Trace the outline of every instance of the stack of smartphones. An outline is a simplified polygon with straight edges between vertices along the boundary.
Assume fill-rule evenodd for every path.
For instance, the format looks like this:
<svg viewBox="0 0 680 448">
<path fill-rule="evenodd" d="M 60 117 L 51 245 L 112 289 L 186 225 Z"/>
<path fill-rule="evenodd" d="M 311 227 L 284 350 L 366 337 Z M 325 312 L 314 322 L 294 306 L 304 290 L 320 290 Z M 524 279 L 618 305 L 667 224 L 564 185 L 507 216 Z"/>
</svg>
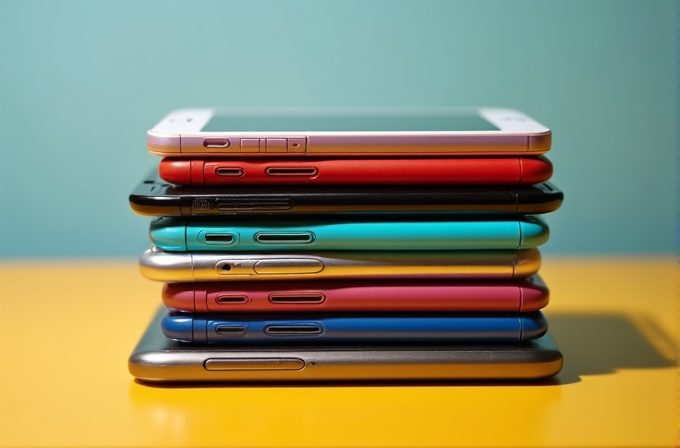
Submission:
<svg viewBox="0 0 680 448">
<path fill-rule="evenodd" d="M 155 217 L 150 226 L 151 247 L 140 258 L 140 271 L 149 279 L 164 282 L 161 307 L 128 361 L 131 374 L 143 381 L 243 381 L 533 379 L 555 375 L 561 368 L 562 356 L 547 332 L 547 322 L 541 310 L 549 301 L 549 291 L 538 275 L 541 245 L 548 241 L 549 229 L 539 216 L 558 209 L 564 194 L 549 182 L 553 166 L 544 154 L 550 149 L 551 131 L 520 112 L 508 109 L 368 110 L 248 110 L 188 109 L 172 112 L 146 135 L 150 153 L 163 156 L 158 169 L 146 176 L 129 197 L 134 212 Z"/>
</svg>

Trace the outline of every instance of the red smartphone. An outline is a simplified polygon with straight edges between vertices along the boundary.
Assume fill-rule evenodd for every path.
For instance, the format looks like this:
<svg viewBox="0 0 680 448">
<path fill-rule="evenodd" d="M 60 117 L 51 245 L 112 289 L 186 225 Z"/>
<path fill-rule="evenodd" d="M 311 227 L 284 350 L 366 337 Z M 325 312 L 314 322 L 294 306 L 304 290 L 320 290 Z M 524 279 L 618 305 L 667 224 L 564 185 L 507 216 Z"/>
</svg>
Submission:
<svg viewBox="0 0 680 448">
<path fill-rule="evenodd" d="M 226 186 L 266 184 L 331 185 L 512 185 L 534 184 L 546 181 L 552 176 L 553 166 L 545 156 L 537 157 L 452 158 L 314 159 L 301 159 L 233 160 L 221 158 L 163 158 L 159 166 L 159 174 L 162 179 L 173 184 L 189 186 Z"/>
<path fill-rule="evenodd" d="M 549 291 L 539 276 L 535 275 L 527 280 L 498 282 L 393 281 L 346 281 L 342 282 L 310 280 L 303 282 L 222 282 L 165 283 L 162 294 L 163 301 L 169 309 L 190 312 L 272 312 L 331 311 L 335 312 L 384 311 L 394 312 L 405 311 L 440 311 L 529 312 L 539 310 L 548 304 Z"/>
</svg>

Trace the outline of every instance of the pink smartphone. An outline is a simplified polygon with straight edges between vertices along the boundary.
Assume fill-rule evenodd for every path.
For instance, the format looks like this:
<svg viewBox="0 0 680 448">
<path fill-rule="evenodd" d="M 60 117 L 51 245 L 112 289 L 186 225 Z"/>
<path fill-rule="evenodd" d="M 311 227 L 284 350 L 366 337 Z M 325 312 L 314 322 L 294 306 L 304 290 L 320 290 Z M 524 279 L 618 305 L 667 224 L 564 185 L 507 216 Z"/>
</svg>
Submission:
<svg viewBox="0 0 680 448">
<path fill-rule="evenodd" d="M 165 283 L 162 295 L 164 304 L 171 309 L 188 312 L 267 312 L 342 311 L 346 312 L 373 311 L 468 311 L 529 312 L 538 310 L 546 306 L 549 300 L 549 290 L 537 274 L 527 280 L 515 281 L 476 281 L 345 281 L 341 282 L 311 280 L 303 282 L 286 281 L 270 282 L 225 282 Z"/>
<path fill-rule="evenodd" d="M 164 156 L 276 157 L 326 156 L 339 157 L 405 156 L 442 156 L 446 157 L 470 155 L 517 156 L 537 156 L 549 150 L 551 143 L 551 130 L 525 115 L 513 109 L 491 108 L 461 109 L 444 108 L 432 109 L 185 109 L 172 112 L 147 133 L 147 147 L 152 154 Z"/>
<path fill-rule="evenodd" d="M 295 159 L 239 160 L 219 158 L 164 158 L 159 165 L 159 176 L 166 181 L 179 185 L 194 186 L 278 185 L 287 184 L 312 185 L 463 185 L 513 185 L 534 184 L 546 181 L 552 176 L 553 168 L 548 158 L 540 157 L 415 158 L 363 159 L 358 158 L 332 159 Z"/>
</svg>

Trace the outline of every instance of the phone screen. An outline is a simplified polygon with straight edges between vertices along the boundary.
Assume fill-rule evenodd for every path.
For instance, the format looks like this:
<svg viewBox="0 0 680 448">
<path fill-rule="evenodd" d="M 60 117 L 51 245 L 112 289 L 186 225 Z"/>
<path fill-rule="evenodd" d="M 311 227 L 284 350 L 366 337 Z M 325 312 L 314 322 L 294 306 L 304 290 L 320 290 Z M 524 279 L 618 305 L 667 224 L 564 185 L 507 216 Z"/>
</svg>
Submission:
<svg viewBox="0 0 680 448">
<path fill-rule="evenodd" d="M 404 115 L 339 115 L 335 116 L 323 115 L 292 115 L 288 116 L 260 115 L 243 116 L 229 115 L 214 115 L 201 131 L 208 132 L 316 132 L 349 132 L 353 131 L 364 132 L 425 131 L 494 131 L 499 129 L 477 114 L 462 115 L 447 115 L 425 114 L 408 116 Z"/>
</svg>

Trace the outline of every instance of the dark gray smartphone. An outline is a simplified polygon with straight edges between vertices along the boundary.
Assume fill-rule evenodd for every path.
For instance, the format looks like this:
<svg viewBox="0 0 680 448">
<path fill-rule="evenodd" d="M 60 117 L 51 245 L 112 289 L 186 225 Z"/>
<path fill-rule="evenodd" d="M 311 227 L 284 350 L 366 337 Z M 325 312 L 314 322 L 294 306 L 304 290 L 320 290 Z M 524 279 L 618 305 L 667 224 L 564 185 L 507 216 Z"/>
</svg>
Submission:
<svg viewBox="0 0 680 448">
<path fill-rule="evenodd" d="M 269 382 L 358 381 L 389 380 L 502 380 L 539 379 L 557 374 L 562 366 L 562 355 L 548 334 L 529 342 L 507 344 L 491 343 L 459 344 L 368 344 L 280 345 L 268 345 L 244 347 L 229 347 L 210 345 L 194 345 L 174 341 L 164 336 L 161 329 L 161 321 L 168 311 L 162 305 L 128 360 L 129 372 L 138 379 L 149 382 Z"/>
<path fill-rule="evenodd" d="M 548 182 L 531 185 L 509 186 L 413 186 L 385 185 L 299 186 L 292 185 L 266 186 L 184 187 L 163 182 L 155 169 L 143 179 L 129 196 L 130 207 L 138 214 L 156 216 L 186 216 L 264 214 L 373 213 L 455 213 L 534 214 L 549 213 L 559 208 L 563 200 L 563 193 L 555 186 Z"/>
</svg>

